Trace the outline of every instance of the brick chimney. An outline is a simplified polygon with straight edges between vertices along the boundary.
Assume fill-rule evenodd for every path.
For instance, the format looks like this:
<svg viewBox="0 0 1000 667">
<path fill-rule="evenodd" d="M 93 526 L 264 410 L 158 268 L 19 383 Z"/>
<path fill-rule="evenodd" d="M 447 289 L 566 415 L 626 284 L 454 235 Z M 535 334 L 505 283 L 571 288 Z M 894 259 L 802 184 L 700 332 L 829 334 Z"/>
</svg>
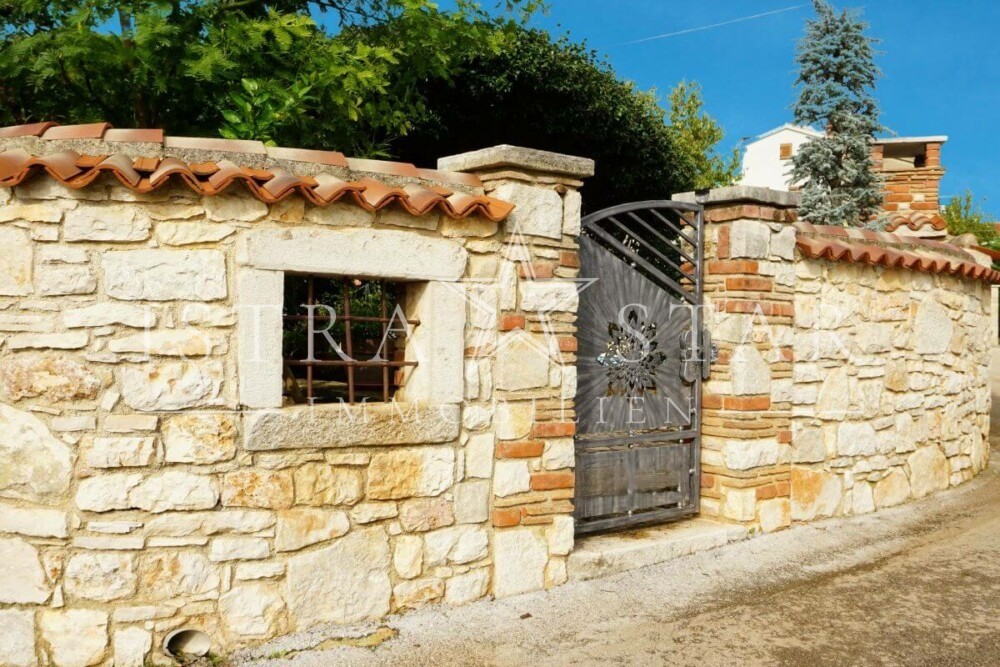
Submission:
<svg viewBox="0 0 1000 667">
<path fill-rule="evenodd" d="M 942 136 L 927 137 L 906 137 L 876 140 L 872 148 L 875 167 L 885 178 L 885 195 L 883 209 L 888 215 L 889 221 L 886 231 L 925 237 L 940 237 L 945 235 L 946 226 L 940 215 L 940 181 L 945 172 L 941 164 L 941 147 L 948 137 Z"/>
</svg>

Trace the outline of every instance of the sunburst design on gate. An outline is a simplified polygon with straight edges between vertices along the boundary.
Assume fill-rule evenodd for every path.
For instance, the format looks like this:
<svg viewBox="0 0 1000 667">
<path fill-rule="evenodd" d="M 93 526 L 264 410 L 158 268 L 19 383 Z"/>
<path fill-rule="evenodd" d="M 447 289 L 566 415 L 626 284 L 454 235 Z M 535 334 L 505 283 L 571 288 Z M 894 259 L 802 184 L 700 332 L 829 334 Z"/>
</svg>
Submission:
<svg viewBox="0 0 1000 667">
<path fill-rule="evenodd" d="M 627 397 L 641 397 L 648 393 L 656 393 L 657 389 L 655 378 L 656 371 L 666 359 L 666 353 L 658 349 L 656 322 L 641 321 L 634 306 L 628 310 L 626 317 L 627 326 L 616 322 L 609 323 L 608 328 L 610 339 L 607 343 L 607 351 L 598 356 L 597 362 L 607 369 L 608 388 L 607 395 L 623 395 Z"/>
</svg>

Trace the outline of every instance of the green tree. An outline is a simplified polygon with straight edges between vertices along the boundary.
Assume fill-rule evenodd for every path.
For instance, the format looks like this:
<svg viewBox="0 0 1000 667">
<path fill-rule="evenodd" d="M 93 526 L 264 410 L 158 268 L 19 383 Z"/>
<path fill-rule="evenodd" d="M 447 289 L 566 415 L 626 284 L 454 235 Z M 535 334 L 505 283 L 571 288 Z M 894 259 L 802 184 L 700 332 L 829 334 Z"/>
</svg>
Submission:
<svg viewBox="0 0 1000 667">
<path fill-rule="evenodd" d="M 807 21 L 805 38 L 799 44 L 796 59 L 799 69 L 797 81 L 799 92 L 793 107 L 795 123 L 825 128 L 825 135 L 804 145 L 793 158 L 793 178 L 804 183 L 799 215 L 815 225 L 866 226 L 877 216 L 882 200 L 882 181 L 873 169 L 870 144 L 876 133 L 884 129 L 879 121 L 879 108 L 873 93 L 879 71 L 874 62 L 874 40 L 865 33 L 867 26 L 854 11 L 837 12 L 824 0 L 813 0 L 817 18 Z"/>
<path fill-rule="evenodd" d="M 672 193 L 693 189 L 698 171 L 690 155 L 679 150 L 665 114 L 654 93 L 637 89 L 633 83 L 619 79 L 609 64 L 584 44 L 574 43 L 565 38 L 555 39 L 542 30 L 512 29 L 497 50 L 474 53 L 454 77 L 428 81 L 424 88 L 428 114 L 407 134 L 392 145 L 392 152 L 406 160 L 431 165 L 438 156 L 507 143 L 587 157 L 597 160 L 596 176 L 587 180 L 582 192 L 585 210 L 591 211 L 615 204 L 641 199 L 669 198 Z"/>
<path fill-rule="evenodd" d="M 499 13 L 488 12 L 471 0 L 458 0 L 455 10 L 443 11 L 429 0 L 239 0 L 138 0 L 126 4 L 103 0 L 65 0 L 45 3 L 32 0 L 4 0 L 0 6 L 0 124 L 46 119 L 68 122 L 107 120 L 119 127 L 163 127 L 170 133 L 213 135 L 222 127 L 227 136 L 257 137 L 292 146 L 330 146 L 356 154 L 381 154 L 389 140 L 405 133 L 424 108 L 419 84 L 429 77 L 447 78 L 458 62 L 477 50 L 496 50 L 505 25 L 513 25 L 537 7 L 537 0 L 502 0 Z M 381 29 L 391 22 L 393 31 Z"/>
<path fill-rule="evenodd" d="M 958 236 L 969 233 L 974 234 L 979 244 L 991 247 L 1000 246 L 1000 237 L 993 223 L 988 221 L 988 216 L 983 208 L 982 202 L 977 203 L 971 191 L 967 190 L 961 195 L 954 196 L 943 210 L 942 216 L 946 222 L 949 235 Z"/>
<path fill-rule="evenodd" d="M 715 150 L 724 137 L 723 129 L 714 118 L 703 111 L 703 101 L 700 85 L 695 82 L 681 81 L 670 93 L 668 98 L 670 131 L 675 147 L 695 168 L 693 187 L 698 189 L 732 185 L 741 175 L 740 147 L 735 147 L 728 158 L 718 155 Z"/>
</svg>

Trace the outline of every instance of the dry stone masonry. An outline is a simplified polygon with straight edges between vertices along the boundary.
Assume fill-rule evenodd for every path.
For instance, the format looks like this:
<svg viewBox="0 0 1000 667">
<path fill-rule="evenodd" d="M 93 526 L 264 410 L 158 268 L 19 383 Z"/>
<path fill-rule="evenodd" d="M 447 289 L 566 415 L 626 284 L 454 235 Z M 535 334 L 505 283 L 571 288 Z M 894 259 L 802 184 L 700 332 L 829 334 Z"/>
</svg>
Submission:
<svg viewBox="0 0 1000 667">
<path fill-rule="evenodd" d="M 367 621 L 430 603 L 461 604 L 556 586 L 566 581 L 566 558 L 574 542 L 572 517 L 576 290 L 572 279 L 578 273 L 579 188 L 592 162 L 504 146 L 443 161 L 442 168 L 479 174 L 481 191 L 517 204 L 516 212 L 500 223 L 479 215 L 454 220 L 435 209 L 419 217 L 391 205 L 375 213 L 345 202 L 315 207 L 296 195 L 269 206 L 235 185 L 221 195 L 203 197 L 178 184 L 138 196 L 107 175 L 76 191 L 41 173 L 14 189 L 0 188 L 0 607 L 0 665 L 166 665 L 161 643 L 170 631 L 189 627 L 209 633 L 216 653 L 322 624 Z M 406 280 L 406 305 L 420 320 L 411 343 L 422 356 L 392 404 L 370 404 L 353 412 L 337 405 L 283 406 L 281 400 L 281 303 L 284 271 Z M 88 154 L 113 154 L 118 146 L 88 145 Z M 224 155 L 235 163 L 258 156 Z"/>
<path fill-rule="evenodd" d="M 989 454 L 989 351 L 994 342 L 989 281 L 997 279 L 987 258 L 944 244 L 858 230 L 829 229 L 794 223 L 796 195 L 756 188 L 714 190 L 707 203 L 709 249 L 706 264 L 706 293 L 710 326 L 719 353 L 704 395 L 702 512 L 768 532 L 818 518 L 871 512 L 966 482 L 987 465 Z M 840 262 L 825 258 L 839 252 Z M 825 247 L 830 253 L 810 258 Z"/>
</svg>

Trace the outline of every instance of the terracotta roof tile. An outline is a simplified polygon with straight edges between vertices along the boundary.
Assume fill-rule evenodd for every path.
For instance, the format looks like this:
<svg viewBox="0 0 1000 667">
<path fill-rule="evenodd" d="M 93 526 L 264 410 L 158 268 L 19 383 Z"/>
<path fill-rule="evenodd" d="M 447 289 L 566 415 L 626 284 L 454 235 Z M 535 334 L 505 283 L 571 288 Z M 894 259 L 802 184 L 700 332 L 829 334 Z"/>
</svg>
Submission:
<svg viewBox="0 0 1000 667">
<path fill-rule="evenodd" d="M 368 178 L 357 181 L 346 181 L 333 175 L 298 176 L 280 168 L 269 170 L 244 167 L 228 160 L 191 164 L 175 157 L 133 159 L 123 154 L 104 156 L 90 156 L 68 151 L 35 157 L 21 148 L 0 152 L 0 187 L 15 187 L 42 171 L 69 187 L 78 188 L 88 185 L 103 173 L 110 173 L 123 185 L 138 193 L 148 193 L 173 181 L 182 182 L 201 195 L 215 195 L 239 184 L 262 202 L 275 203 L 296 192 L 317 206 L 324 206 L 345 198 L 372 212 L 390 206 L 399 206 L 413 215 L 424 215 L 436 210 L 455 219 L 480 214 L 496 222 L 506 218 L 514 206 L 486 195 L 475 195 L 414 183 L 399 187 Z"/>
<path fill-rule="evenodd" d="M 796 244 L 800 252 L 806 257 L 831 261 L 843 261 L 900 268 L 930 273 L 943 273 L 1000 284 L 1000 272 L 978 264 L 974 257 L 959 247 L 932 240 L 839 227 L 816 226 L 803 222 L 794 224 L 796 231 Z"/>
<path fill-rule="evenodd" d="M 109 142 L 123 143 L 128 142 L 162 144 L 164 140 L 164 132 L 160 129 L 108 129 L 103 136 L 103 140 Z"/>
<path fill-rule="evenodd" d="M 27 124 L 0 128 L 0 138 L 27 137 L 25 136 L 37 137 L 41 136 L 45 131 L 56 124 L 52 122 L 38 122 L 40 123 Z"/>
<path fill-rule="evenodd" d="M 54 125 L 47 129 L 40 137 L 45 140 L 99 139 L 103 137 L 106 130 L 112 126 L 106 122 L 64 126 Z"/>
<path fill-rule="evenodd" d="M 943 218 L 936 213 L 929 213 L 921 211 L 902 211 L 891 213 L 884 231 L 892 232 L 904 226 L 914 231 L 917 231 L 929 227 L 934 230 L 943 231 L 947 229 L 947 225 Z"/>
<path fill-rule="evenodd" d="M 227 152 L 266 155 L 267 151 L 265 146 L 262 142 L 250 140 L 237 140 L 218 138 L 209 138 L 166 136 L 164 140 L 164 147 L 170 149 L 182 149 L 218 152 Z"/>
<path fill-rule="evenodd" d="M 267 155 L 275 159 L 302 162 L 307 162 L 347 168 L 349 163 L 341 152 L 293 148 L 273 147 L 266 147 Z"/>
</svg>

